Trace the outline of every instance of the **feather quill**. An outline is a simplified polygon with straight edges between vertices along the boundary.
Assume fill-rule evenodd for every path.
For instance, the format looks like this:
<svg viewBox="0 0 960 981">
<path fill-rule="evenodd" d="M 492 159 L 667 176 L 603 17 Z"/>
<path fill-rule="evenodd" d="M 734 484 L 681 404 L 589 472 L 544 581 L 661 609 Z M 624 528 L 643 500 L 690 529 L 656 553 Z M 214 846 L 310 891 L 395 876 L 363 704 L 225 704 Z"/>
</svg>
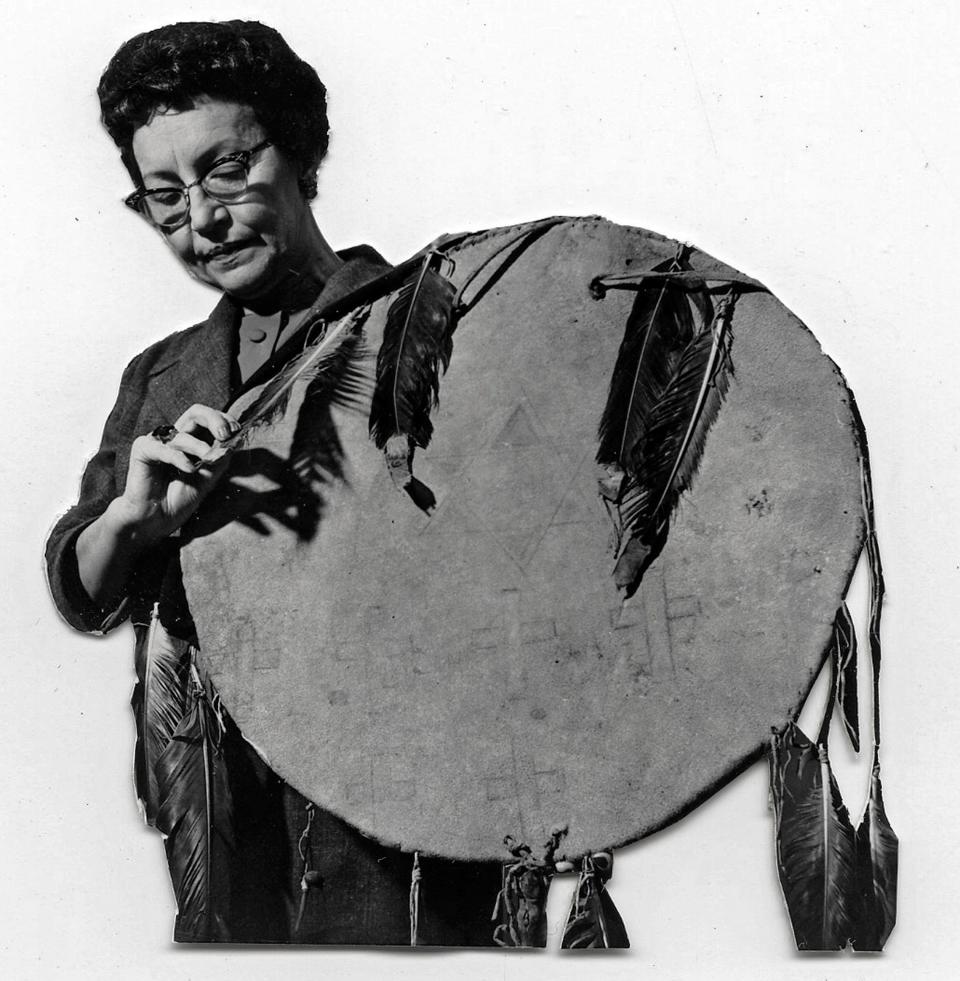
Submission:
<svg viewBox="0 0 960 981">
<path fill-rule="evenodd" d="M 382 344 L 377 358 L 376 383 L 372 400 L 369 426 L 371 435 L 378 449 L 384 449 L 391 437 L 406 436 L 412 445 L 424 448 L 429 444 L 433 429 L 429 413 L 438 402 L 440 373 L 448 368 L 452 352 L 453 306 L 454 292 L 452 284 L 429 268 L 433 255 L 427 255 L 416 277 L 402 287 L 388 309 Z"/>
<path fill-rule="evenodd" d="M 196 941 L 229 940 L 228 907 L 229 885 L 217 880 L 227 867 L 227 856 L 234 850 L 233 808 L 223 756 L 215 748 L 214 730 L 221 724 L 193 667 L 192 703 L 156 766 L 160 795 L 156 824 L 164 835 L 169 867 L 178 907 L 177 934 Z"/>
<path fill-rule="evenodd" d="M 825 743 L 814 745 L 795 724 L 791 723 L 783 734 L 773 736 L 771 759 L 771 785 L 775 814 L 778 873 L 793 927 L 797 947 L 801 950 L 835 950 L 844 948 L 853 935 L 857 903 L 857 869 L 854 832 L 829 765 Z"/>
<path fill-rule="evenodd" d="M 135 653 L 138 681 L 134 697 L 134 707 L 138 730 L 137 757 L 137 789 L 147 823 L 152 826 L 156 821 L 159 797 L 155 767 L 183 717 L 187 694 L 187 682 L 190 659 L 190 645 L 169 636 L 159 620 L 159 604 L 155 603 L 148 628 Z"/>
</svg>

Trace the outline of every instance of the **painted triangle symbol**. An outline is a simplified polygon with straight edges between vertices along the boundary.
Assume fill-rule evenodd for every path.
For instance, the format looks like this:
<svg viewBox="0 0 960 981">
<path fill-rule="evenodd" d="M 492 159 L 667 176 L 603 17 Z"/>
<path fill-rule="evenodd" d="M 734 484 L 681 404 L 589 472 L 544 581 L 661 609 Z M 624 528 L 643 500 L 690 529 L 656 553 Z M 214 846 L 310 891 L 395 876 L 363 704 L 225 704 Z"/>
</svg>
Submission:
<svg viewBox="0 0 960 981">
<path fill-rule="evenodd" d="M 521 403 L 514 410 L 494 441 L 494 446 L 524 447 L 536 446 L 541 443 L 533 424 L 525 407 Z"/>
</svg>

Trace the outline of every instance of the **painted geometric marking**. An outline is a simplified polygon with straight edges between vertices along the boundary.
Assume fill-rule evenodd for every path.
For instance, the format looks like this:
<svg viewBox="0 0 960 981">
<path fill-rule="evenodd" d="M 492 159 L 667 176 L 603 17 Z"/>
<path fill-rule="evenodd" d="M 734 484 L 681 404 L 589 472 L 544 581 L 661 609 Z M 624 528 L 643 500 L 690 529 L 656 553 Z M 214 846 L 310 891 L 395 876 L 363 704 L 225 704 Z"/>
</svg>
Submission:
<svg viewBox="0 0 960 981">
<path fill-rule="evenodd" d="M 593 501 L 584 498 L 581 487 L 576 483 L 570 487 L 552 519 L 550 527 L 574 524 L 594 523 L 597 516 L 597 506 Z"/>
<path fill-rule="evenodd" d="M 530 565 L 562 506 L 575 477 L 576 466 L 559 452 L 550 436 L 538 422 L 535 411 L 524 398 L 514 406 L 495 436 L 468 460 L 446 489 L 439 511 L 425 528 L 425 532 L 449 540 L 463 540 L 464 534 L 479 535 L 493 543 L 523 572 Z M 567 507 L 564 518 L 556 524 L 574 523 L 591 519 L 591 514 L 574 498 Z M 449 461 L 431 458 L 441 465 Z"/>
<path fill-rule="evenodd" d="M 536 788 L 539 793 L 550 794 L 562 793 L 566 788 L 566 781 L 564 771 L 557 769 L 551 769 L 549 770 L 537 771 L 534 775 Z"/>
<path fill-rule="evenodd" d="M 518 625 L 520 644 L 529 645 L 556 641 L 558 636 L 556 620 L 552 618 L 541 618 L 520 621 Z M 508 642 L 508 632 L 503 625 L 491 625 L 484 627 L 475 628 L 472 632 L 472 648 L 476 650 L 495 650 Z M 505 590 L 507 594 L 514 590 Z"/>
<path fill-rule="evenodd" d="M 502 531 L 496 534 L 497 539 L 505 551 L 525 570 L 535 551 L 541 536 L 538 529 L 534 529 L 512 533 Z"/>
<path fill-rule="evenodd" d="M 615 652 L 621 652 L 627 661 L 631 660 L 635 655 L 646 658 L 650 657 L 649 646 L 645 630 L 624 630 L 614 633 L 610 638 L 610 642 L 614 648 Z"/>
<path fill-rule="evenodd" d="M 667 596 L 667 615 L 669 620 L 674 620 L 698 616 L 701 612 L 700 600 L 698 596 L 694 595 Z"/>
<path fill-rule="evenodd" d="M 536 431 L 535 425 L 530 417 L 524 404 L 520 403 L 515 408 L 498 435 L 492 442 L 495 447 L 531 447 L 539 445 L 541 440 Z"/>
<path fill-rule="evenodd" d="M 557 637 L 556 621 L 552 619 L 539 619 L 521 622 L 520 627 L 520 639 L 522 644 L 528 644 L 552 640 Z"/>
<path fill-rule="evenodd" d="M 670 634 L 671 646 L 678 644 L 690 644 L 696 636 L 697 622 L 702 612 L 702 608 L 698 597 L 694 595 L 666 596 L 666 617 Z"/>
<path fill-rule="evenodd" d="M 472 647 L 477 650 L 495 650 L 499 647 L 501 642 L 502 628 L 498 626 L 474 628 Z"/>
<path fill-rule="evenodd" d="M 376 605 L 371 605 L 364 608 L 360 614 L 365 631 L 368 631 L 382 622 L 383 614 L 383 607 Z"/>
<path fill-rule="evenodd" d="M 643 609 L 639 602 L 629 600 L 609 610 L 609 620 L 611 628 L 618 630 L 628 630 L 632 628 L 645 625 L 645 619 Z"/>
</svg>

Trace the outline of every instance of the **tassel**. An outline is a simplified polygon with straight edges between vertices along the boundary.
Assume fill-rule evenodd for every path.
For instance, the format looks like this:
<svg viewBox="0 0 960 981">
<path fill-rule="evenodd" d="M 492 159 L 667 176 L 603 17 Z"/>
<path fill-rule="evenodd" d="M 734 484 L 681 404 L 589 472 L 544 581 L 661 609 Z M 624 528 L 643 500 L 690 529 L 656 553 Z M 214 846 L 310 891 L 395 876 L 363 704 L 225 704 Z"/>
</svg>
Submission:
<svg viewBox="0 0 960 981">
<path fill-rule="evenodd" d="M 504 865 L 502 888 L 496 902 L 493 917 L 498 924 L 495 929 L 493 938 L 496 944 L 503 947 L 542 947 L 546 946 L 547 926 L 545 914 L 546 898 L 552 873 L 545 867 L 540 867 L 521 862 Z"/>
<path fill-rule="evenodd" d="M 154 603 L 148 629 L 134 654 L 138 679 L 133 701 L 138 733 L 136 752 L 136 777 L 137 791 L 146 821 L 150 826 L 155 826 L 159 802 L 159 794 L 155 769 L 157 761 L 167 747 L 184 714 L 187 695 L 187 683 L 190 660 L 190 645 L 170 637 L 159 620 L 159 603 Z"/>
<path fill-rule="evenodd" d="M 630 947 L 623 920 L 604 886 L 612 874 L 613 860 L 611 853 L 598 853 L 583 859 L 576 889 L 566 923 L 561 944 L 562 949 L 583 949 L 594 948 L 621 949 Z"/>
<path fill-rule="evenodd" d="M 899 841 L 889 822 L 884 808 L 880 774 L 880 714 L 879 683 L 882 653 L 880 631 L 885 586 L 874 518 L 874 507 L 866 438 L 855 402 L 850 402 L 861 436 L 860 452 L 862 504 L 866 530 L 865 546 L 871 582 L 871 589 L 868 631 L 873 683 L 873 758 L 869 797 L 856 837 L 858 870 L 861 900 L 854 940 L 854 948 L 863 951 L 880 951 L 885 944 L 896 923 Z"/>
<path fill-rule="evenodd" d="M 549 885 L 554 872 L 553 856 L 566 829 L 555 829 L 545 847 L 543 859 L 534 857 L 528 845 L 515 843 L 510 835 L 503 840 L 516 861 L 504 864 L 502 887 L 497 897 L 492 917 L 496 923 L 493 938 L 497 945 L 510 948 L 545 947 L 547 937 L 546 904 Z"/>
<path fill-rule="evenodd" d="M 166 750 L 156 764 L 160 800 L 155 824 L 164 835 L 169 867 L 178 907 L 177 933 L 190 941 L 229 941 L 229 884 L 219 881 L 234 849 L 233 810 L 227 775 L 216 732 L 224 727 L 217 707 L 210 699 L 195 668 L 191 665 L 192 705 L 178 726 Z"/>
<path fill-rule="evenodd" d="M 320 872 L 312 869 L 310 846 L 310 834 L 315 814 L 315 805 L 309 802 L 306 806 L 307 821 L 298 843 L 298 852 L 300 856 L 302 865 L 302 872 L 300 885 L 301 893 L 299 907 L 292 934 L 294 940 L 298 939 L 303 921 L 310 889 L 323 887 L 323 877 Z"/>
<path fill-rule="evenodd" d="M 857 951 L 880 951 L 885 944 L 896 922 L 899 843 L 885 812 L 880 775 L 880 731 L 879 682 L 881 662 L 880 628 L 884 593 L 884 581 L 875 525 L 868 450 L 861 417 L 851 394 L 850 407 L 859 437 L 862 507 L 866 535 L 864 544 L 871 585 L 868 631 L 873 681 L 873 756 L 869 793 L 864 813 L 854 833 L 827 760 L 826 745 L 834 701 L 838 704 L 849 732 L 859 740 L 854 667 L 856 644 L 852 621 L 845 604 L 838 611 L 830 647 L 833 688 L 815 747 L 792 722 L 783 736 L 773 735 L 771 758 L 771 788 L 777 828 L 777 848 L 780 877 L 799 949 L 839 949 L 849 940 Z"/>
<path fill-rule="evenodd" d="M 419 945 L 419 916 L 422 873 L 419 861 L 419 852 L 415 851 L 413 855 L 409 901 L 410 946 L 415 947 Z"/>
</svg>

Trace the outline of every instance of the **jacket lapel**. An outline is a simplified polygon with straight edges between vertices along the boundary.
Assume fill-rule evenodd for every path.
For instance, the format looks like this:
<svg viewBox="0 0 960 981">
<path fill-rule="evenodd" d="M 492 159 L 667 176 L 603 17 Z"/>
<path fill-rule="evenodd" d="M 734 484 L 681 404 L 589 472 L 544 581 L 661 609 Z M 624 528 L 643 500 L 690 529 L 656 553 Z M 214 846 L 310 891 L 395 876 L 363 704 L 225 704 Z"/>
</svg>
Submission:
<svg viewBox="0 0 960 981">
<path fill-rule="evenodd" d="M 235 382 L 235 348 L 241 308 L 225 294 L 207 320 L 192 330 L 185 332 L 181 344 L 169 344 L 164 357 L 158 360 L 151 370 L 150 395 L 166 420 L 172 423 L 191 405 L 197 403 L 221 409 L 229 404 Z"/>
</svg>

